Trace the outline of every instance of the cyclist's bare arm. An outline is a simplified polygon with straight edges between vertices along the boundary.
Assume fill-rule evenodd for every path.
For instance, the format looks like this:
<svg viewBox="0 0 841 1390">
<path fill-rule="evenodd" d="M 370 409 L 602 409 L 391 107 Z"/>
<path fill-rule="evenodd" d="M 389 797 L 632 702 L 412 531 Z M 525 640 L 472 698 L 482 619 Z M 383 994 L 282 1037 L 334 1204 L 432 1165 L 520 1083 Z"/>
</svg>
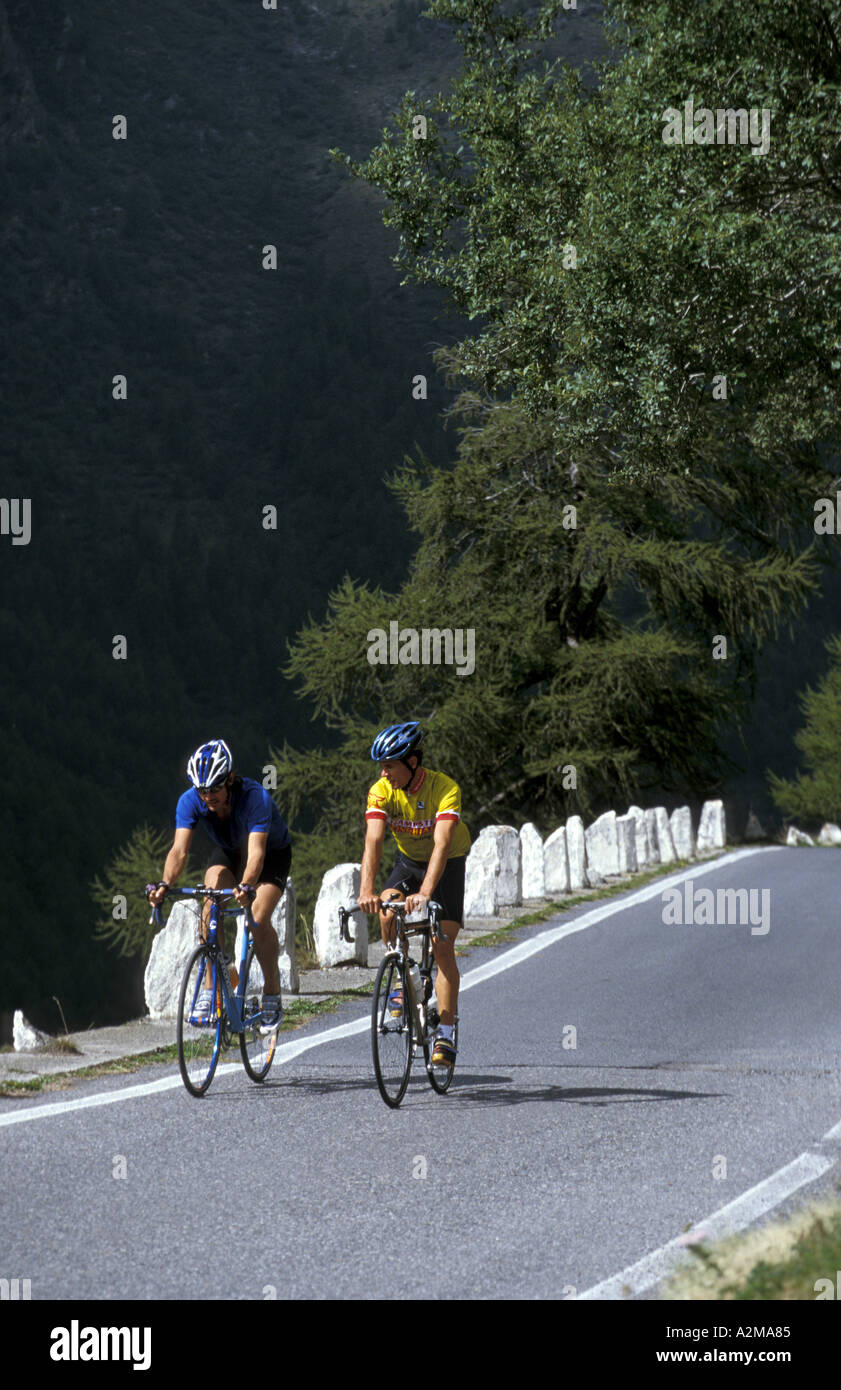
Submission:
<svg viewBox="0 0 841 1390">
<path fill-rule="evenodd" d="M 175 883 L 183 871 L 186 864 L 193 833 L 192 828 L 176 828 L 173 842 L 166 859 L 162 875 L 162 881 L 171 885 Z M 152 905 L 157 905 L 163 900 L 165 889 L 161 887 L 154 890 L 149 896 L 149 900 Z"/>
<path fill-rule="evenodd" d="M 366 836 L 361 869 L 360 889 L 358 895 L 358 905 L 367 912 L 374 913 L 380 910 L 380 899 L 374 889 L 376 877 L 380 867 L 387 825 L 386 819 L 376 818 L 366 822 Z"/>
<path fill-rule="evenodd" d="M 263 866 L 268 838 L 268 832 L 261 832 L 253 831 L 249 833 L 247 861 L 243 875 L 242 882 L 256 888 Z M 241 906 L 245 906 L 249 901 L 248 895 L 241 893 L 237 890 L 234 895 Z"/>
<path fill-rule="evenodd" d="M 418 891 L 407 898 L 406 903 L 409 912 L 423 910 L 430 898 L 434 898 L 434 892 L 446 866 L 455 829 L 459 822 L 453 819 L 442 819 L 435 822 L 433 834 L 433 850 L 423 880 Z"/>
</svg>

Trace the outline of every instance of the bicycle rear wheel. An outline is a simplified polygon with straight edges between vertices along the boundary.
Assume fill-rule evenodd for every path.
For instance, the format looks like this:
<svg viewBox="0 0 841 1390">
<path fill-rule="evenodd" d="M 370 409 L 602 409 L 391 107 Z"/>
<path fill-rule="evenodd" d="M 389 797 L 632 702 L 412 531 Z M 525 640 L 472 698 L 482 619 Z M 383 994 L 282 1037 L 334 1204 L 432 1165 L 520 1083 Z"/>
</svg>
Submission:
<svg viewBox="0 0 841 1390">
<path fill-rule="evenodd" d="M 195 948 L 185 970 L 180 993 L 177 1024 L 179 1066 L 186 1089 L 192 1096 L 201 1097 L 207 1090 L 213 1078 L 219 1058 L 225 1012 L 217 970 L 207 946 L 203 944 Z M 214 1005 L 206 1022 L 194 1022 L 198 997 L 205 984 L 206 975 L 211 978 L 214 991 Z"/>
<path fill-rule="evenodd" d="M 396 954 L 387 954 L 381 962 L 375 984 L 372 1009 L 372 1051 L 375 1075 L 381 1096 L 390 1108 L 398 1108 L 407 1088 L 413 1054 L 413 1042 L 403 961 Z M 399 990 L 402 996 L 398 1015 L 393 1018 L 389 1009 L 389 996 Z"/>
<path fill-rule="evenodd" d="M 448 1089 L 453 1079 L 454 1065 L 446 1067 L 433 1067 L 431 1060 L 432 1051 L 434 1046 L 434 1034 L 427 1029 L 423 1044 L 424 1061 L 426 1065 L 427 1074 L 431 1087 L 439 1094 L 444 1094 Z M 457 1018 L 455 1022 L 454 1043 L 457 1048 L 458 1039 L 458 1023 Z M 436 1010 L 435 1018 L 439 1018 Z"/>
<path fill-rule="evenodd" d="M 239 1036 L 241 1054 L 245 1071 L 251 1080 L 258 1083 L 263 1081 L 271 1066 L 277 1045 L 277 1032 L 267 1036 L 260 1035 L 260 1025 L 262 1021 L 261 998 L 264 984 L 262 971 L 252 945 L 248 950 L 245 967 L 245 985 L 242 1003 L 244 1030 Z"/>
</svg>

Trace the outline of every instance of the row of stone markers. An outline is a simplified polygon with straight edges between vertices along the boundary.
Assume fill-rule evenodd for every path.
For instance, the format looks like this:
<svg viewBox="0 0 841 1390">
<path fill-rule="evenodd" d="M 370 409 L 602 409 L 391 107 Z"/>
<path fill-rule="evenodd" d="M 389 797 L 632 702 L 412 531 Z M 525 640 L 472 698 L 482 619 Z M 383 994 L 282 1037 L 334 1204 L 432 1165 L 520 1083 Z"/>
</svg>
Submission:
<svg viewBox="0 0 841 1390">
<path fill-rule="evenodd" d="M 580 816 L 571 816 L 543 842 L 535 826 L 527 823 L 519 832 L 514 827 L 490 826 L 481 831 L 468 854 L 466 868 L 465 919 L 488 917 L 531 900 L 550 899 L 652 866 L 687 860 L 725 847 L 726 832 L 723 802 L 705 802 L 695 838 L 690 809 L 684 806 L 668 815 L 663 806 L 647 811 L 633 805 L 623 817 L 609 810 L 586 829 Z M 358 915 L 351 920 L 352 943 L 340 940 L 337 909 L 357 899 L 361 865 L 347 862 L 330 869 L 323 877 L 313 919 L 314 946 L 320 968 L 368 963 L 367 919 Z M 152 1018 L 175 1017 L 182 973 L 197 940 L 197 914 L 192 902 L 178 901 L 165 927 L 154 939 L 144 978 L 146 1002 Z M 290 880 L 272 919 L 279 938 L 281 984 L 285 992 L 297 993 L 299 987 L 294 935 L 296 909 L 294 888 Z M 240 920 L 234 959 L 239 959 L 242 926 Z"/>
<path fill-rule="evenodd" d="M 507 826 L 486 827 L 473 843 L 466 862 L 465 919 L 496 916 L 500 910 L 515 907 L 526 901 L 552 898 L 656 865 L 673 863 L 724 848 L 726 840 L 725 814 L 722 801 L 704 802 L 696 838 L 689 807 L 681 807 L 669 816 L 663 806 L 647 811 L 633 805 L 623 817 L 609 810 L 586 829 L 580 816 L 572 816 L 543 842 L 536 828 L 530 822 L 519 831 Z M 338 907 L 356 899 L 360 880 L 360 865 L 348 863 L 334 867 L 324 875 L 314 915 L 314 941 L 319 964 L 323 969 L 346 963 L 367 964 L 367 937 L 364 920 L 354 919 L 355 942 L 349 944 L 340 940 L 337 925 Z"/>
<path fill-rule="evenodd" d="M 633 805 L 623 817 L 609 810 L 586 829 L 580 816 L 571 816 L 543 842 L 534 824 L 528 823 L 518 832 L 512 827 L 485 827 L 471 848 L 466 867 L 465 918 L 496 915 L 500 908 L 516 906 L 525 901 L 549 898 L 602 884 L 609 878 L 636 872 L 651 866 L 685 860 L 725 847 L 726 835 L 724 807 L 720 800 L 704 803 L 696 840 L 689 807 L 678 808 L 669 816 L 663 806 L 646 811 Z"/>
</svg>

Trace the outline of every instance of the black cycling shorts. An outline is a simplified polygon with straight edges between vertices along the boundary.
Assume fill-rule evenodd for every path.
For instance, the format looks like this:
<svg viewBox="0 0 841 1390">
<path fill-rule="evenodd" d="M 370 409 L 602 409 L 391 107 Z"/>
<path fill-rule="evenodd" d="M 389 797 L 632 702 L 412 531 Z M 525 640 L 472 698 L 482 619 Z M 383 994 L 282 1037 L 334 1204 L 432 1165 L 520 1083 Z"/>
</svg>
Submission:
<svg viewBox="0 0 841 1390">
<path fill-rule="evenodd" d="M 452 921 L 461 926 L 463 922 L 463 911 L 466 856 L 448 858 L 432 898 L 442 906 L 442 921 Z M 398 888 L 406 897 L 417 892 L 426 874 L 428 863 L 411 860 L 399 851 L 394 866 L 383 889 Z"/>
<path fill-rule="evenodd" d="M 268 883 L 284 890 L 291 865 L 291 845 L 283 849 L 267 849 L 258 883 Z M 246 846 L 239 849 L 228 851 L 221 847 L 217 847 L 206 867 L 217 866 L 227 867 L 233 874 L 237 884 L 241 883 L 248 856 Z"/>
</svg>

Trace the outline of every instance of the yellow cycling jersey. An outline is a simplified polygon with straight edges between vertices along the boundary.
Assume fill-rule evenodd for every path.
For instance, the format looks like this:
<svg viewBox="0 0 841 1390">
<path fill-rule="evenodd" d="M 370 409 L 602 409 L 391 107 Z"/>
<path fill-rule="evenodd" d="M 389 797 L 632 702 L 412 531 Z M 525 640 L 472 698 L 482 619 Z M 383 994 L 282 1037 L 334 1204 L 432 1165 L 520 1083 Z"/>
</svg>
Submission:
<svg viewBox="0 0 841 1390">
<path fill-rule="evenodd" d="M 441 772 L 421 768 L 420 781 L 411 794 L 404 790 L 394 788 L 384 776 L 369 789 L 365 820 L 382 819 L 387 821 L 401 852 L 411 859 L 425 863 L 430 859 L 434 844 L 434 827 L 437 820 L 454 820 L 458 822 L 450 846 L 449 859 L 467 855 L 471 842 L 468 828 L 461 820 L 461 793 L 457 783 Z"/>
</svg>

